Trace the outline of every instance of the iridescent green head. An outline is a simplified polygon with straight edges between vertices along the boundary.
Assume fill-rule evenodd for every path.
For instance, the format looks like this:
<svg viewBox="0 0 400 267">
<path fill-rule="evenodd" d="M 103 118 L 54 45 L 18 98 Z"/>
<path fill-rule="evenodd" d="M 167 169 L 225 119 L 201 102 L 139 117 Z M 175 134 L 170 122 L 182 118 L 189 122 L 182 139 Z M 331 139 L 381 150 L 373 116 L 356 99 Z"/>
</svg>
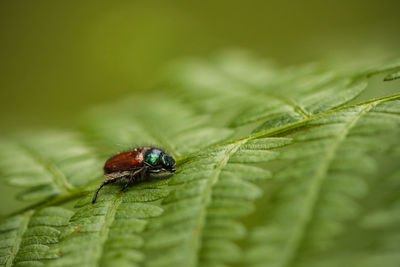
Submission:
<svg viewBox="0 0 400 267">
<path fill-rule="evenodd" d="M 144 162 L 154 171 L 152 172 L 167 171 L 174 172 L 175 170 L 175 160 L 169 155 L 163 151 L 157 148 L 151 148 L 144 153 Z"/>
</svg>

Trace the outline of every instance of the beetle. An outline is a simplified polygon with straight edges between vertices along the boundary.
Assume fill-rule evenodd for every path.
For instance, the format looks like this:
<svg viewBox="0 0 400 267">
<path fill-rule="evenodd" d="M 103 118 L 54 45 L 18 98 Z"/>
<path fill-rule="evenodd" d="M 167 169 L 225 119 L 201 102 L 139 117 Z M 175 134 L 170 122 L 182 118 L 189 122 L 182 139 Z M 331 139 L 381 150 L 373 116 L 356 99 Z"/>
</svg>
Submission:
<svg viewBox="0 0 400 267">
<path fill-rule="evenodd" d="M 135 182 L 143 181 L 152 173 L 157 173 L 165 171 L 173 173 L 176 169 L 175 168 L 176 163 L 172 156 L 171 156 L 159 148 L 151 147 L 144 147 L 140 146 L 131 150 L 118 153 L 107 160 L 103 168 L 106 179 L 98 188 L 95 193 L 92 200 L 92 204 L 96 203 L 97 196 L 102 187 L 109 184 L 117 182 L 122 184 L 123 186 L 121 191 L 124 191 L 127 187 Z"/>
</svg>

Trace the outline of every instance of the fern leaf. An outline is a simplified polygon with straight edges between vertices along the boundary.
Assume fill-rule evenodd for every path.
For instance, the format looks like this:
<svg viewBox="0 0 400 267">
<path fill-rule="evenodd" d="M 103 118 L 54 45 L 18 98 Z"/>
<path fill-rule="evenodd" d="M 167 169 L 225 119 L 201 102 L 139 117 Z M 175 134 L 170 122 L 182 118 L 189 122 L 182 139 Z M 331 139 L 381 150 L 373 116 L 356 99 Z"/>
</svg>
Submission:
<svg viewBox="0 0 400 267">
<path fill-rule="evenodd" d="M 67 265 L 84 266 L 108 265 L 113 266 L 131 266 L 135 264 L 139 264 L 144 259 L 144 255 L 139 249 L 143 244 L 143 239 L 141 235 L 146 225 L 149 218 L 156 216 L 162 213 L 162 209 L 152 203 L 167 195 L 168 191 L 162 185 L 158 186 L 154 184 L 143 184 L 132 190 L 122 193 L 117 186 L 105 188 L 94 206 L 91 203 L 92 192 L 80 200 L 76 205 L 77 210 L 67 226 L 64 229 L 63 238 L 58 246 L 64 257 L 50 263 L 51 266 L 63 266 Z"/>
<path fill-rule="evenodd" d="M 76 132 L 47 132 L 1 141 L 0 172 L 2 181 L 26 188 L 19 197 L 33 202 L 33 206 L 0 221 L 0 264 L 7 266 L 207 266 L 396 266 L 399 261 L 399 173 L 400 93 L 385 94 L 383 79 L 395 80 L 400 65 L 397 60 L 375 67 L 327 68 L 319 64 L 283 69 L 244 53 L 229 53 L 218 56 L 210 62 L 192 61 L 176 65 L 165 89 L 140 97 L 131 97 L 92 109 Z M 137 145 L 160 146 L 177 158 L 177 173 L 172 176 L 150 176 L 146 182 L 134 185 L 122 193 L 118 185 L 109 185 L 102 190 L 95 205 L 90 204 L 93 192 L 101 181 L 101 165 L 108 156 Z"/>
<path fill-rule="evenodd" d="M 1 223 L 0 228 L 1 250 L 0 263 L 3 266 L 41 266 L 43 260 L 45 260 L 59 257 L 59 251 L 51 248 L 52 245 L 58 242 L 60 234 L 60 228 L 68 223 L 69 219 L 73 213 L 71 211 L 57 207 L 48 207 L 37 211 L 29 210 L 22 214 L 8 218 Z"/>
<path fill-rule="evenodd" d="M 387 75 L 384 79 L 384 81 L 391 81 L 397 79 L 399 79 L 400 77 L 400 71 L 393 73 Z"/>
<path fill-rule="evenodd" d="M 249 250 L 246 257 L 248 262 L 257 265 L 262 265 L 268 261 L 270 266 L 319 266 L 323 258 L 319 261 L 312 257 L 323 254 L 325 250 L 332 253 L 336 245 L 334 240 L 339 236 L 348 235 L 351 228 L 346 223 L 357 218 L 364 207 L 361 199 L 371 196 L 369 192 L 370 183 L 379 182 L 379 164 L 374 157 L 391 146 L 389 141 L 395 142 L 400 129 L 400 105 L 399 101 L 384 103 L 378 101 L 332 113 L 320 119 L 311 120 L 307 125 L 307 132 L 301 129 L 287 136 L 293 138 L 294 142 L 280 152 L 280 159 L 285 160 L 287 168 L 283 168 L 276 174 L 276 178 L 287 185 L 274 196 L 275 204 L 265 217 L 265 226 L 255 227 L 252 234 L 253 249 Z M 387 129 L 394 129 L 386 139 L 381 138 L 387 133 Z M 366 261 L 359 261 L 358 266 L 364 266 Z M 364 251 L 363 257 L 368 257 L 368 252 Z M 372 126 L 376 123 L 380 124 L 380 128 Z M 330 266 L 340 265 L 335 261 Z M 388 119 L 388 114 L 396 118 Z M 349 258 L 340 258 L 345 262 Z M 371 130 L 375 133 L 371 137 Z M 368 212 L 367 206 L 364 212 Z"/>
<path fill-rule="evenodd" d="M 115 147 L 116 144 L 125 148 L 143 144 L 161 146 L 170 153 L 175 156 L 180 156 L 211 144 L 224 140 L 232 134 L 232 130 L 222 127 L 212 127 L 208 125 L 207 115 L 200 115 L 195 113 L 190 107 L 167 96 L 162 95 L 151 98 L 151 104 L 135 99 L 130 99 L 95 110 L 96 118 L 100 113 L 101 120 L 89 120 L 86 126 L 91 134 L 91 139 L 101 141 L 102 148 Z"/>
<path fill-rule="evenodd" d="M 177 81 L 173 79 L 172 83 L 177 86 L 178 92 L 188 98 L 199 100 L 194 102 L 199 109 L 214 113 L 217 118 L 220 114 L 231 119 L 227 124 L 231 127 L 238 127 L 257 122 L 263 122 L 253 132 L 270 129 L 309 118 L 313 115 L 338 107 L 351 101 L 364 92 L 367 87 L 369 77 L 399 68 L 399 62 L 385 64 L 373 70 L 358 65 L 357 68 L 344 71 L 325 71 L 320 66 L 311 64 L 299 69 L 290 68 L 278 71 L 263 61 L 257 60 L 247 54 L 234 52 L 220 57 L 214 62 L 197 62 L 179 65 L 176 68 L 179 73 Z M 254 70 L 254 74 L 249 74 L 248 70 Z M 238 101 L 238 99 L 246 99 L 246 101 Z M 188 87 L 193 89 L 188 92 Z"/>
<path fill-rule="evenodd" d="M 1 145 L 1 161 L 0 170 L 3 178 L 8 184 L 28 188 L 18 195 L 19 198 L 27 201 L 38 200 L 61 194 L 70 194 L 74 188 L 85 185 L 101 175 L 101 164 L 91 150 L 77 135 L 72 133 L 48 132 L 30 136 L 16 141 L 4 141 Z"/>
<path fill-rule="evenodd" d="M 262 179 L 268 178 L 271 173 L 260 168 L 236 163 L 239 159 L 249 156 L 247 162 L 265 162 L 277 156 L 268 149 L 283 146 L 291 141 L 287 138 L 266 138 L 262 140 L 241 140 L 235 143 L 213 148 L 197 154 L 181 167 L 182 171 L 170 180 L 169 184 L 178 186 L 163 202 L 164 213 L 149 224 L 148 242 L 153 245 L 147 247 L 148 262 L 148 266 L 161 266 L 170 265 L 191 266 L 198 261 L 206 266 L 228 262 L 238 258 L 238 246 L 232 241 L 239 237 L 243 227 L 240 223 L 235 222 L 235 218 L 244 216 L 252 212 L 254 208 L 250 203 L 261 196 L 261 190 L 254 184 L 249 181 L 257 178 L 246 177 L 246 174 L 254 174 Z M 195 175 L 196 176 L 182 185 L 185 177 Z M 229 175 L 235 169 L 235 174 Z M 203 236 L 203 232 L 209 233 Z M 221 232 L 216 231 L 221 228 Z"/>
</svg>

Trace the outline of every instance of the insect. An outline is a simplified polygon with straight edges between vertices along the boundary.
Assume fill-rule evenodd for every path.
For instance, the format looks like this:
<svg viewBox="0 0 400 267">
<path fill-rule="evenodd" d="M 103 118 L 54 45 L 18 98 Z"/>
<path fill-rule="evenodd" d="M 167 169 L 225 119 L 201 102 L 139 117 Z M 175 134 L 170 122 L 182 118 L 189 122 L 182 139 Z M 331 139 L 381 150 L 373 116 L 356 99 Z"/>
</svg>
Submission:
<svg viewBox="0 0 400 267">
<path fill-rule="evenodd" d="M 92 204 L 96 203 L 97 196 L 102 187 L 108 184 L 117 182 L 122 184 L 123 186 L 121 191 L 124 191 L 127 187 L 135 182 L 144 181 L 148 176 L 148 174 L 161 172 L 165 171 L 175 173 L 175 160 L 168 154 L 159 148 L 149 147 L 138 147 L 131 150 L 119 153 L 108 159 L 103 167 L 106 179 L 98 188 L 95 193 L 92 200 Z"/>
</svg>

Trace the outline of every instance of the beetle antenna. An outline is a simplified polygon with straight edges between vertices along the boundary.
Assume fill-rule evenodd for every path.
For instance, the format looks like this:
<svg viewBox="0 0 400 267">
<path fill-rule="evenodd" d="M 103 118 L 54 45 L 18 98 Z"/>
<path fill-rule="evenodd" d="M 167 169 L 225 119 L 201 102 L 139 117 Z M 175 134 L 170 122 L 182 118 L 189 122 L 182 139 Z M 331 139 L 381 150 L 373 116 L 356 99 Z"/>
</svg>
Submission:
<svg viewBox="0 0 400 267">
<path fill-rule="evenodd" d="M 111 179 L 113 180 L 108 180 L 103 182 L 96 191 L 94 195 L 92 200 L 92 204 L 94 204 L 96 201 L 98 193 L 101 189 L 104 186 L 108 184 L 113 183 L 117 180 L 115 179 Z"/>
</svg>

